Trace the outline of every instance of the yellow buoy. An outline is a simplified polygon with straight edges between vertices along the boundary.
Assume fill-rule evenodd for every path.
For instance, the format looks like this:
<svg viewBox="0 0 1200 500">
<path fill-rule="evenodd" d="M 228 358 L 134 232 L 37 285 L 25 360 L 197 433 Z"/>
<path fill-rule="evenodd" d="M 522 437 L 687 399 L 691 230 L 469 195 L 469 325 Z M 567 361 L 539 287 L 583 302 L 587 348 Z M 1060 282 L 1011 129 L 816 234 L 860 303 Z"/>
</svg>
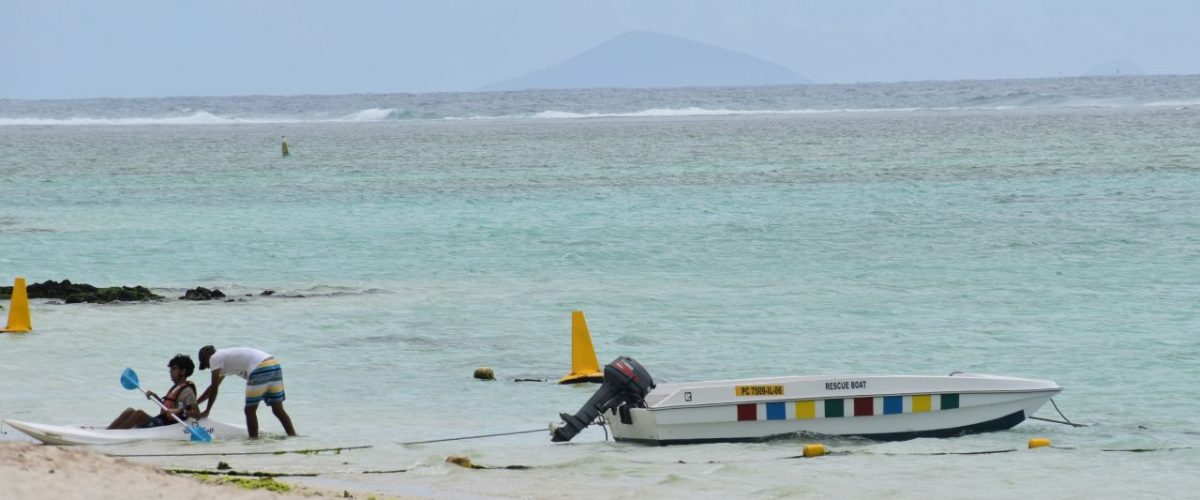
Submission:
<svg viewBox="0 0 1200 500">
<path fill-rule="evenodd" d="M 474 374 L 474 378 L 484 380 L 494 380 L 495 377 L 492 369 L 487 367 L 480 367 L 475 370 Z"/>
<path fill-rule="evenodd" d="M 803 456 L 807 458 L 813 457 L 824 456 L 827 452 L 826 448 L 821 444 L 806 444 L 803 449 Z"/>
<path fill-rule="evenodd" d="M 26 287 L 26 281 L 24 277 L 17 277 L 14 282 L 11 298 L 7 324 L 5 328 L 1 331 L 11 333 L 22 333 L 31 331 L 31 322 L 29 306 Z"/>
<path fill-rule="evenodd" d="M 283 137 L 282 140 L 282 157 L 286 157 L 290 155 L 289 151 L 289 147 L 285 137 Z"/>
<path fill-rule="evenodd" d="M 572 312 L 572 364 L 571 371 L 560 380 L 559 384 L 565 384 L 589 382 L 598 383 L 603 382 L 603 375 L 599 365 L 584 316 L 582 311 L 577 310 Z"/>
<path fill-rule="evenodd" d="M 460 455 L 452 455 L 447 457 L 445 461 L 465 468 L 482 468 L 474 465 L 468 457 Z"/>
<path fill-rule="evenodd" d="M 1051 447 L 1051 441 L 1046 438 L 1033 438 L 1029 440 L 1028 445 L 1029 449 L 1033 449 L 1043 447 Z"/>
</svg>

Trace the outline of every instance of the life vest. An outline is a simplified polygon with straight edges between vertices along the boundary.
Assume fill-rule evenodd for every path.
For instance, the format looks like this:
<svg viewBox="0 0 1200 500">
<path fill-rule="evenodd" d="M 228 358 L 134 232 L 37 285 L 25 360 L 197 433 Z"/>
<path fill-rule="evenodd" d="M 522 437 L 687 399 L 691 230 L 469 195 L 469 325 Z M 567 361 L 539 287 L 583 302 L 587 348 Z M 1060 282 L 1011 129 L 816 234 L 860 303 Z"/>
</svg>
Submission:
<svg viewBox="0 0 1200 500">
<path fill-rule="evenodd" d="M 169 410 L 175 409 L 177 400 L 184 389 L 190 387 L 195 395 L 196 391 L 196 386 L 190 380 L 181 384 L 176 385 L 169 390 L 166 396 L 162 398 L 163 406 Z M 171 418 L 166 410 L 160 411 L 160 415 L 166 418 Z M 186 413 L 179 416 L 182 418 L 186 420 L 187 416 Z"/>
</svg>

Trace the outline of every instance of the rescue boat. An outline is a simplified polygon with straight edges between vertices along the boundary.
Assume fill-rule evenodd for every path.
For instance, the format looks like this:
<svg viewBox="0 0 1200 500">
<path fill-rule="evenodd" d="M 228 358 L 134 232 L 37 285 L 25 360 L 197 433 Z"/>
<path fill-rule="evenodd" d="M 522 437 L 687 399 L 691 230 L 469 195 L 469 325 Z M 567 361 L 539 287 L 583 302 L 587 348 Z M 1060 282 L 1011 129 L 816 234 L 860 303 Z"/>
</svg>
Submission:
<svg viewBox="0 0 1200 500">
<path fill-rule="evenodd" d="M 695 443 L 755 441 L 806 434 L 861 437 L 877 440 L 904 440 L 922 437 L 950 437 L 1012 428 L 1032 415 L 1063 388 L 1052 381 L 958 372 L 943 376 L 919 375 L 812 375 L 664 384 L 655 385 L 648 371 L 630 357 L 620 357 L 604 367 L 604 384 L 575 415 L 561 413 L 563 423 L 552 428 L 552 441 L 568 441 L 588 425 L 599 420 L 608 425 L 615 440 L 661 445 Z"/>
</svg>

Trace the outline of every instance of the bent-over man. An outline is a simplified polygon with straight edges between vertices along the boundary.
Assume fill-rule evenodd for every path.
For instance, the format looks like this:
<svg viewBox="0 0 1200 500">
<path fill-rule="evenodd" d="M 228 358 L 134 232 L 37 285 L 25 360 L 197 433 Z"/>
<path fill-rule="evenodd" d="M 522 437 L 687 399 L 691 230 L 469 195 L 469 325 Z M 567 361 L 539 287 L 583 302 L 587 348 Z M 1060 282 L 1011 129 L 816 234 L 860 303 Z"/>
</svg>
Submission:
<svg viewBox="0 0 1200 500">
<path fill-rule="evenodd" d="M 212 369 L 212 377 L 210 385 L 198 399 L 197 403 L 209 402 L 201 416 L 207 417 L 217 397 L 220 384 L 227 375 L 235 375 L 247 380 L 244 411 L 249 436 L 253 438 L 258 436 L 257 410 L 259 402 L 265 401 L 282 425 L 288 436 L 296 435 L 291 419 L 284 409 L 285 393 L 281 365 L 273 356 L 261 350 L 243 347 L 217 349 L 210 344 L 201 348 L 198 355 L 200 362 L 200 370 Z"/>
</svg>

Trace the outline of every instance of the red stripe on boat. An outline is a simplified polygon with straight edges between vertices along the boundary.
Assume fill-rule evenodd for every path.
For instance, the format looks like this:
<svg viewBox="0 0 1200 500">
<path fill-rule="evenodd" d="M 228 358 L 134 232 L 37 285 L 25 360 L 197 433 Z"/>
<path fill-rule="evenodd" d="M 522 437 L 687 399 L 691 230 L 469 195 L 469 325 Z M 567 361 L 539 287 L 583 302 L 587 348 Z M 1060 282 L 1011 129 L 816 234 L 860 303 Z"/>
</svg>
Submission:
<svg viewBox="0 0 1200 500">
<path fill-rule="evenodd" d="M 738 421 L 752 421 L 757 420 L 757 404 L 750 403 L 752 404 L 739 404 L 737 407 Z"/>
<path fill-rule="evenodd" d="M 869 416 L 873 415 L 873 406 L 874 398 L 870 397 L 854 398 L 854 416 Z"/>
</svg>

